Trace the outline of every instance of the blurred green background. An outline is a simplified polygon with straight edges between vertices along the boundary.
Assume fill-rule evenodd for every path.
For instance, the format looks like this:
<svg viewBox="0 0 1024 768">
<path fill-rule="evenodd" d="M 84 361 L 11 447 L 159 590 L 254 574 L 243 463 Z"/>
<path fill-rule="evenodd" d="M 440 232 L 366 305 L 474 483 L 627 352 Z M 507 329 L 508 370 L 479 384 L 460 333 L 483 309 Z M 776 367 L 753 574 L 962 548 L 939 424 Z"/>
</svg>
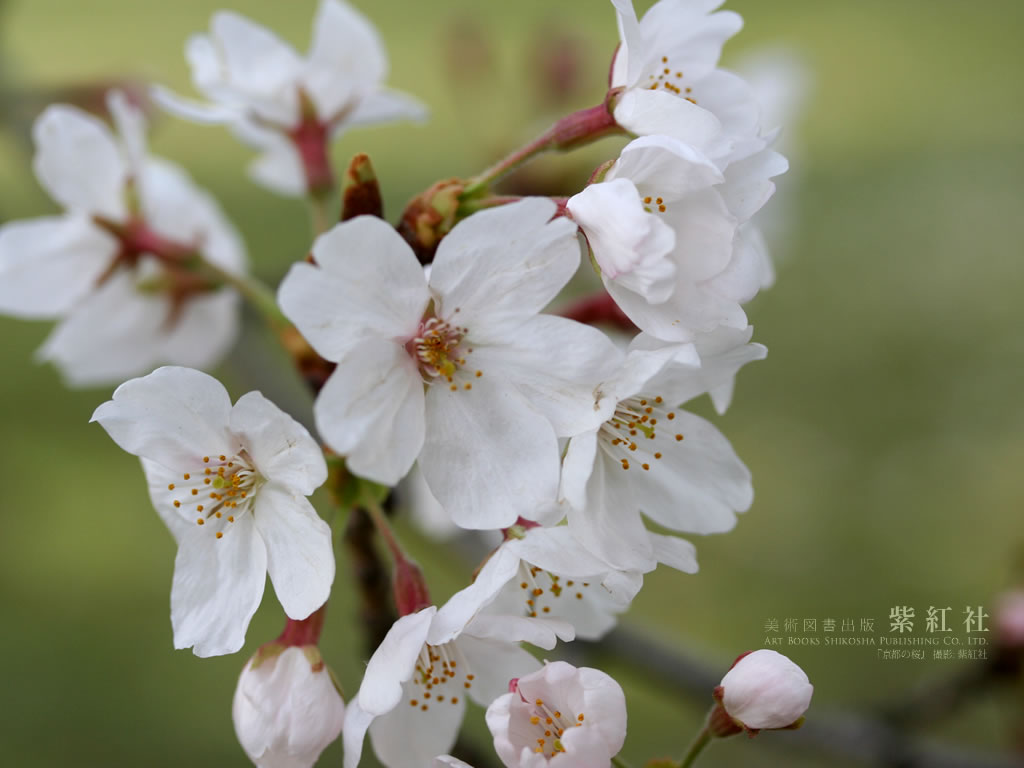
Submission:
<svg viewBox="0 0 1024 768">
<path fill-rule="evenodd" d="M 726 49 L 726 66 L 765 46 L 787 48 L 803 62 L 811 82 L 804 113 L 787 135 L 795 172 L 784 184 L 785 238 L 775 243 L 779 283 L 752 303 L 749 314 L 770 357 L 742 372 L 733 409 L 718 421 L 754 473 L 756 501 L 733 533 L 697 542 L 703 572 L 690 578 L 664 569 L 650 576 L 628 621 L 668 645 L 688 649 L 723 671 L 739 651 L 762 646 L 767 619 L 823 619 L 872 618 L 883 635 L 891 606 L 951 606 L 957 622 L 965 605 L 993 607 L 993 595 L 1020 577 L 1024 483 L 1024 357 L 1019 306 L 1024 277 L 1020 232 L 1024 107 L 1018 80 L 1024 61 L 1024 5 L 1016 1 L 733 0 L 747 27 Z M 31 361 L 49 327 L 0 318 L 3 343 L 0 385 L 0 764 L 16 766 L 245 765 L 231 726 L 230 701 L 237 672 L 253 648 L 278 634 L 283 618 L 270 590 L 239 655 L 203 661 L 172 647 L 167 601 L 175 547 L 147 500 L 137 461 L 119 450 L 88 417 L 113 388 L 68 393 L 53 370 Z M 569 109 L 599 101 L 616 35 L 611 5 L 603 0 L 513 2 L 378 0 L 357 3 L 378 26 L 390 50 L 393 86 L 421 97 L 433 111 L 427 125 L 395 125 L 347 134 L 334 148 L 339 164 L 358 150 L 371 153 L 393 219 L 409 197 L 439 178 L 474 173 Z M 54 210 L 31 175 L 25 129 L 54 89 L 128 75 L 191 92 L 181 46 L 220 7 L 232 7 L 269 26 L 305 51 L 314 1 L 7 0 L 0 7 L 0 59 L 5 127 L 0 137 L 0 219 L 30 217 Z M 220 199 L 246 237 L 255 273 L 274 283 L 309 244 L 308 216 L 299 202 L 275 198 L 243 177 L 250 154 L 223 131 L 161 118 L 153 128 L 153 150 L 181 162 Z M 833 710 L 867 711 L 973 662 L 879 660 L 871 648 L 784 647 L 817 685 L 811 716 Z M 624 655 L 603 661 L 627 689 L 631 726 L 624 756 L 636 765 L 652 755 L 679 754 L 705 708 L 631 673 Z M 981 697 L 926 732 L 942 742 L 1008 753 L 1021 719 L 1019 688 Z M 309 400 L 254 323 L 220 373 L 234 396 L 257 387 L 308 419 Z M 363 664 L 343 558 L 322 646 L 349 694 L 355 693 Z M 714 745 L 706 765 L 845 765 L 841 758 L 787 750 L 787 733 Z M 547 161 L 518 182 L 573 191 L 618 145 L 610 140 L 581 155 Z M 465 583 L 470 569 L 404 526 L 440 600 Z M 487 750 L 479 711 L 470 711 L 474 739 Z M 320 764 L 341 764 L 337 744 Z"/>
</svg>

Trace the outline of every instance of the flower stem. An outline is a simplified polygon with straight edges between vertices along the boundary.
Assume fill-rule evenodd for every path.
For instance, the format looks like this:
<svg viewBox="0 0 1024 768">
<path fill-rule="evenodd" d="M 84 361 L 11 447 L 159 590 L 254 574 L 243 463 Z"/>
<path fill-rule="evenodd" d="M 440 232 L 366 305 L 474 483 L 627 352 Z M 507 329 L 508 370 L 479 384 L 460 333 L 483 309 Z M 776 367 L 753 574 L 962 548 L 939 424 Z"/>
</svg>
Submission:
<svg viewBox="0 0 1024 768">
<path fill-rule="evenodd" d="M 325 232 L 330 226 L 330 221 L 328 212 L 327 195 L 310 195 L 308 198 L 312 233 L 314 238 Z"/>
<path fill-rule="evenodd" d="M 688 768 L 694 764 L 697 758 L 706 746 L 710 743 L 712 736 L 710 729 L 706 722 L 704 726 L 699 732 L 680 762 L 680 768 Z"/>
<path fill-rule="evenodd" d="M 207 259 L 203 263 L 206 270 L 219 280 L 235 288 L 261 315 L 274 330 L 279 332 L 290 327 L 290 323 L 278 307 L 274 292 L 266 285 L 253 276 L 238 274 L 227 271 Z"/>
<path fill-rule="evenodd" d="M 464 199 L 480 193 L 492 183 L 537 155 L 550 150 L 565 151 L 590 143 L 605 136 L 624 132 L 616 123 L 607 103 L 602 103 L 596 106 L 573 113 L 559 120 L 546 132 L 531 142 L 516 150 L 478 175 L 467 181 L 463 193 Z"/>
</svg>

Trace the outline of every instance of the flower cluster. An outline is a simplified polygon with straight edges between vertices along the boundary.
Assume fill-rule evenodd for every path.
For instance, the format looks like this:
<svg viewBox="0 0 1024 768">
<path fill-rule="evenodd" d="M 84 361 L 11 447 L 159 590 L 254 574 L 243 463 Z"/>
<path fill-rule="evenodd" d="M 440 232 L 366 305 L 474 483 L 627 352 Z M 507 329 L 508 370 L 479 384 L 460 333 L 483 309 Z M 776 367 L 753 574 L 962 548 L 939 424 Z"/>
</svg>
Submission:
<svg viewBox="0 0 1024 768">
<path fill-rule="evenodd" d="M 541 139 L 475 178 L 439 183 L 411 203 L 398 228 L 347 199 L 342 224 L 324 226 L 272 295 L 244 272 L 240 242 L 213 202 L 177 168 L 146 154 L 142 114 L 117 92 L 109 98 L 118 138 L 100 121 L 70 107 L 51 107 L 36 122 L 36 175 L 66 213 L 0 228 L 0 311 L 62 320 L 40 354 L 57 362 L 72 384 L 126 380 L 92 416 L 120 447 L 141 459 L 153 506 L 179 544 L 170 601 L 175 646 L 206 656 L 239 651 L 269 576 L 288 623 L 280 639 L 262 646 L 242 672 L 234 702 L 235 729 L 247 754 L 260 766 L 311 765 L 341 731 L 347 768 L 356 768 L 368 733 L 377 756 L 389 768 L 461 764 L 450 756 L 469 698 L 484 707 L 498 755 L 508 768 L 609 766 L 626 739 L 625 695 L 616 682 L 598 670 L 536 660 L 521 643 L 547 650 L 578 637 L 597 641 L 611 629 L 659 563 L 691 575 L 698 570 L 695 545 L 678 535 L 728 532 L 754 500 L 750 473 L 717 426 L 683 407 L 707 393 L 719 414 L 729 407 L 738 370 L 763 356 L 743 306 L 771 281 L 772 268 L 754 220 L 785 168 L 749 85 L 717 65 L 724 42 L 740 28 L 739 17 L 705 0 L 661 0 L 639 20 L 629 0 L 613 0 L 621 35 L 603 104 L 565 118 Z M 347 127 L 424 115 L 417 101 L 384 87 L 387 57 L 371 23 L 341 0 L 322 0 L 305 58 L 260 25 L 225 11 L 185 46 L 202 105 L 157 88 L 157 102 L 184 118 L 223 125 L 262 152 L 251 170 L 257 182 L 320 206 L 336 189 L 328 148 Z M 345 705 L 319 650 L 323 611 L 336 576 L 331 529 L 306 498 L 328 481 L 340 514 L 368 514 L 395 560 L 397 618 L 369 660 L 359 690 Z M 415 467 L 446 523 L 462 529 L 496 532 L 501 540 L 465 588 L 436 606 L 417 567 L 409 561 L 378 502 Z M 315 367 L 313 415 L 319 440 L 257 391 L 235 401 L 215 378 L 196 370 L 216 363 L 235 335 L 238 294 L 255 300 L 304 374 Z M 742 660 L 725 678 L 718 697 L 734 722 L 750 730 L 788 726 L 807 708 L 810 685 L 761 651 Z M 631 139 L 577 194 L 564 198 L 496 196 L 489 189 L 500 176 L 544 149 L 568 149 L 612 133 Z M 551 312 L 582 264 L 594 265 L 603 286 L 595 301 L 620 325 L 614 338 L 572 308 Z M 781 705 L 758 694 L 781 687 L 797 691 Z"/>
</svg>

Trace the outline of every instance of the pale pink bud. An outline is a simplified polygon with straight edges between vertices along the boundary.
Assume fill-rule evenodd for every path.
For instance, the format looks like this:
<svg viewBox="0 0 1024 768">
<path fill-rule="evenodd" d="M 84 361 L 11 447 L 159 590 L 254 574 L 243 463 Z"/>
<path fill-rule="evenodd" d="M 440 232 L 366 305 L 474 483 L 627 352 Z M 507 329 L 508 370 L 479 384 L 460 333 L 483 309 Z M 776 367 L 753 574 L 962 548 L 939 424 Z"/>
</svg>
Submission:
<svg viewBox="0 0 1024 768">
<path fill-rule="evenodd" d="M 345 706 L 329 671 L 315 646 L 296 646 L 284 648 L 277 644 L 266 644 L 244 667 L 234 695 L 232 715 L 237 736 L 247 755 L 260 768 L 299 768 L 313 765 L 324 749 L 338 737 L 342 728 Z"/>
<path fill-rule="evenodd" d="M 997 599 L 995 617 L 995 623 L 997 639 L 1000 644 L 1007 647 L 1016 648 L 1024 647 L 1024 590 L 1013 590 L 1002 593 Z"/>
<path fill-rule="evenodd" d="M 797 724 L 810 704 L 813 688 L 802 669 L 785 656 L 772 650 L 762 649 L 747 654 L 739 658 L 722 680 L 716 696 L 732 719 L 749 730 L 788 728 Z"/>
</svg>

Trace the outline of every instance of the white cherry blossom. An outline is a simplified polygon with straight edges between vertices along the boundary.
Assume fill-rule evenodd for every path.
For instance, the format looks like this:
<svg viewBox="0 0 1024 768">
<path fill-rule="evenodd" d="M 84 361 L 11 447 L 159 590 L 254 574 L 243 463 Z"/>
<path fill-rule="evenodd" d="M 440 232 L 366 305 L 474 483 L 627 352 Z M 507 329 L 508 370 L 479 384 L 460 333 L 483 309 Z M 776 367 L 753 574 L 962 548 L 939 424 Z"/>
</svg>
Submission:
<svg viewBox="0 0 1024 768">
<path fill-rule="evenodd" d="M 305 429 L 256 391 L 246 394 L 233 405 L 224 387 L 212 377 L 188 368 L 163 367 L 144 377 L 124 382 L 92 416 L 123 449 L 141 458 L 153 505 L 179 544 L 170 599 L 175 648 L 193 647 L 197 656 L 209 656 L 235 652 L 242 646 L 248 624 L 262 598 L 267 572 L 287 616 L 303 620 L 326 601 L 335 572 L 330 528 L 320 519 L 306 497 L 325 481 L 327 472 L 321 449 Z"/>
<path fill-rule="evenodd" d="M 514 681 L 511 691 L 496 699 L 487 709 L 486 720 L 493 737 L 496 751 L 507 768 L 607 768 L 625 741 L 627 715 L 623 691 L 616 681 L 601 671 L 586 667 L 576 668 L 564 661 L 547 662 L 541 670 Z"/>
<path fill-rule="evenodd" d="M 685 142 L 701 150 L 723 167 L 764 147 L 765 141 L 760 134 L 760 111 L 754 91 L 741 77 L 717 67 L 724 43 L 742 28 L 742 18 L 730 11 L 716 11 L 722 0 L 658 0 L 639 21 L 631 0 L 612 0 L 618 15 L 620 42 L 612 67 L 610 87 L 624 89 L 616 103 L 614 115 L 618 124 L 637 136 L 664 134 Z"/>
<path fill-rule="evenodd" d="M 723 678 L 714 696 L 733 720 L 746 730 L 779 729 L 794 726 L 808 709 L 814 690 L 803 670 L 784 655 L 769 649 L 761 649 L 741 656 Z"/>
<path fill-rule="evenodd" d="M 566 206 L 587 237 L 606 288 L 623 312 L 641 329 L 669 342 L 689 341 L 722 325 L 741 330 L 748 325 L 743 307 L 770 278 L 770 263 L 757 232 L 743 227 L 768 199 L 774 188 L 770 178 L 786 169 L 784 157 L 766 149 L 729 166 L 724 173 L 708 158 L 686 144 L 664 135 L 640 137 L 627 145 L 599 183 L 593 184 L 569 199 Z"/>
<path fill-rule="evenodd" d="M 201 122 L 228 125 L 239 138 L 262 151 L 249 170 L 256 181 L 281 194 L 298 196 L 331 183 L 327 144 L 350 127 L 407 119 L 421 119 L 425 114 L 423 107 L 409 96 L 382 86 L 389 70 L 386 52 L 373 25 L 349 4 L 338 0 L 322 0 L 314 21 L 310 52 L 304 57 L 269 30 L 232 11 L 218 11 L 211 20 L 210 33 L 192 36 L 185 47 L 195 86 L 210 102 L 206 104 L 193 103 L 159 87 L 156 91 L 157 102 L 180 116 Z"/>
<path fill-rule="evenodd" d="M 35 172 L 42 185 L 65 210 L 64 214 L 8 223 L 0 227 L 0 312 L 28 319 L 57 319 L 61 321 L 39 352 L 39 358 L 54 362 L 70 385 L 87 386 L 116 381 L 144 372 L 163 361 L 205 368 L 222 358 L 238 332 L 238 297 L 235 291 L 199 282 L 175 260 L 199 255 L 226 272 L 241 272 L 245 259 L 242 243 L 216 203 L 178 167 L 146 153 L 143 115 L 118 92 L 112 92 L 107 100 L 120 132 L 117 137 L 97 118 L 69 105 L 49 106 L 34 124 Z"/>
<path fill-rule="evenodd" d="M 510 529 L 509 537 L 491 556 L 481 569 L 478 579 L 503 581 L 506 585 L 485 611 L 562 620 L 572 625 L 579 639 L 598 640 L 616 624 L 618 615 L 626 611 L 643 584 L 643 574 L 639 571 L 618 571 L 599 559 L 574 538 L 568 527 L 517 527 Z M 697 565 L 694 547 L 683 539 L 649 533 L 652 550 L 656 551 L 658 560 L 684 572 L 696 573 Z"/>
<path fill-rule="evenodd" d="M 745 363 L 765 356 L 762 346 L 748 343 L 751 330 L 740 333 L 725 331 L 725 340 L 717 335 L 696 344 L 663 346 L 644 336 L 635 341 L 621 369 L 595 389 L 595 405 L 604 420 L 599 427 L 572 437 L 563 462 L 561 496 L 568 508 L 568 523 L 575 537 L 593 553 L 617 569 L 649 571 L 662 559 L 644 524 L 644 516 L 673 531 L 702 534 L 724 532 L 734 527 L 737 512 L 745 511 L 753 501 L 750 474 L 723 435 L 709 422 L 678 407 L 684 402 L 706 391 L 716 392 L 716 407 L 727 407 L 735 372 Z"/>
<path fill-rule="evenodd" d="M 359 762 L 365 735 L 368 729 L 376 755 L 388 768 L 419 768 L 452 748 L 463 717 L 467 696 L 484 707 L 506 690 L 510 679 L 540 668 L 539 662 L 517 644 L 520 640 L 550 650 L 558 639 L 573 640 L 572 626 L 560 621 L 481 613 L 481 609 L 493 601 L 504 582 L 481 573 L 473 584 L 456 594 L 440 610 L 433 605 L 398 619 L 367 664 L 358 694 L 349 702 L 343 730 L 345 768 L 355 768 Z"/>
<path fill-rule="evenodd" d="M 594 328 L 539 312 L 553 299 L 577 269 L 580 253 L 573 222 L 553 217 L 556 205 L 548 200 L 533 198 L 475 214 L 454 227 L 440 244 L 428 280 L 409 246 L 388 224 L 373 217 L 359 217 L 337 226 L 313 243 L 314 264 L 296 263 L 279 288 L 280 307 L 322 357 L 339 364 L 318 396 L 314 409 L 318 430 L 354 473 L 391 486 L 404 476 L 417 459 L 430 490 L 459 526 L 470 528 L 505 528 L 518 518 L 541 519 L 554 508 L 558 482 L 558 438 L 596 425 L 592 388 L 621 356 L 610 340 Z"/>
<path fill-rule="evenodd" d="M 285 648 L 271 645 L 262 647 L 246 664 L 239 678 L 232 703 L 232 718 L 238 739 L 249 758 L 260 768 L 309 768 L 315 764 L 323 750 L 339 736 L 343 723 L 345 708 L 342 698 L 316 646 L 293 646 Z"/>
</svg>

